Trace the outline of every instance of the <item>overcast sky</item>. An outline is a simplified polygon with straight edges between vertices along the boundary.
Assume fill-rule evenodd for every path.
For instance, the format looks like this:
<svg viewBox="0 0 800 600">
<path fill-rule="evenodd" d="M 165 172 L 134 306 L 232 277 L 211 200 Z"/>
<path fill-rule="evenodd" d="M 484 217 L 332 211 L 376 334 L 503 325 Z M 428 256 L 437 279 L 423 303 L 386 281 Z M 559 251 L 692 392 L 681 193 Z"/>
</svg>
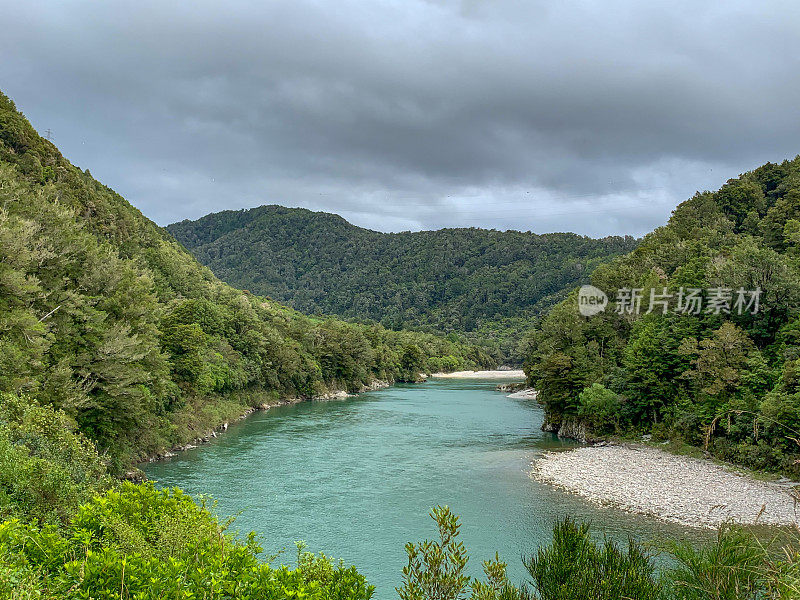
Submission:
<svg viewBox="0 0 800 600">
<path fill-rule="evenodd" d="M 73 2 L 0 0 L 4 24 L 0 43 L 0 85 L 41 133 L 48 128 L 62 152 L 162 225 L 212 212 L 274 203 L 334 212 L 361 226 L 387 231 L 465 226 L 603 235 L 644 233 L 665 222 L 674 206 L 698 190 L 716 188 L 727 179 L 767 161 L 779 161 L 800 154 L 800 1 L 714 2 L 447 0 L 235 2 Z"/>
</svg>

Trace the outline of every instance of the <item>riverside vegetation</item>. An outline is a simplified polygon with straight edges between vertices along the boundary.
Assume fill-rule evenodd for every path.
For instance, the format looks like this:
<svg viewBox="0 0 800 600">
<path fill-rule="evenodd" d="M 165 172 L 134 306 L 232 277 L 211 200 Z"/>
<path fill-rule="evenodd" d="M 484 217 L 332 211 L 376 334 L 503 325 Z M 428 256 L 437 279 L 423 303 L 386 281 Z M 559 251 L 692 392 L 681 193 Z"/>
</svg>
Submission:
<svg viewBox="0 0 800 600">
<path fill-rule="evenodd" d="M 268 300 L 228 287 L 192 259 L 174 240 L 113 192 L 65 160 L 51 143 L 39 137 L 7 97 L 0 96 L 0 518 L 0 596 L 9 598 L 74 599 L 369 599 L 374 590 L 355 569 L 299 548 L 296 567 L 273 567 L 254 536 L 232 537 L 208 500 L 190 498 L 178 489 L 162 490 L 117 479 L 131 460 L 188 439 L 207 428 L 241 413 L 249 404 L 290 396 L 311 396 L 338 388 L 357 389 L 377 379 L 413 379 L 421 371 L 490 366 L 491 358 L 474 346 L 432 336 L 326 319 L 311 319 Z M 410 545 L 400 598 L 507 600 L 518 598 L 786 598 L 797 597 L 797 551 L 785 544 L 783 556 L 774 554 L 737 530 L 721 530 L 718 543 L 702 550 L 676 545 L 672 551 L 679 566 L 661 578 L 642 547 L 594 543 L 586 527 L 567 520 L 555 526 L 553 544 L 525 561 L 532 580 L 530 588 L 509 583 L 499 556 L 484 563 L 485 579 L 479 582 L 464 575 L 467 553 L 458 539 L 458 519 L 444 507 L 433 510 L 441 538 Z"/>
<path fill-rule="evenodd" d="M 368 600 L 374 590 L 355 569 L 298 547 L 297 567 L 271 567 L 253 534 L 244 539 L 231 537 L 205 500 L 198 503 L 178 489 L 158 490 L 150 484 L 120 483 L 107 476 L 104 462 L 88 439 L 74 430 L 66 414 L 8 395 L 0 405 L 0 541 L 0 598 L 79 599 L 271 599 Z M 599 544 L 590 537 L 588 527 L 567 519 L 555 525 L 552 544 L 524 560 L 531 582 L 518 588 L 505 576 L 505 565 L 498 556 L 483 563 L 485 579 L 476 581 L 465 574 L 468 553 L 459 539 L 459 520 L 444 506 L 432 511 L 440 538 L 406 546 L 408 561 L 398 593 L 401 600 L 474 600 L 675 599 L 745 600 L 800 598 L 800 546 L 789 541 L 778 548 L 763 545 L 743 530 L 721 528 L 717 542 L 699 550 L 679 543 L 668 548 L 677 565 L 658 575 L 650 553 L 632 541 L 624 548 L 610 542 Z"/>
<path fill-rule="evenodd" d="M 676 208 L 668 224 L 647 235 L 636 250 L 595 269 L 590 281 L 613 299 L 620 288 L 644 288 L 676 294 L 680 288 L 761 289 L 759 312 L 682 314 L 659 309 L 649 314 L 620 314 L 611 302 L 607 311 L 589 318 L 579 315 L 575 294 L 555 307 L 531 335 L 526 366 L 529 382 L 538 389 L 550 430 L 592 435 L 651 435 L 654 441 L 666 440 L 702 448 L 721 459 L 756 469 L 800 476 L 800 254 L 800 158 L 778 164 L 767 164 L 726 183 L 719 191 L 699 193 Z"/>
<path fill-rule="evenodd" d="M 463 574 L 467 559 L 465 547 L 458 540 L 459 521 L 446 507 L 436 507 L 431 514 L 439 528 L 439 540 L 406 545 L 409 561 L 403 573 L 404 584 L 398 589 L 400 600 L 455 600 L 465 597 L 468 589 L 470 600 L 777 600 L 800 598 L 800 547 L 797 540 L 786 539 L 778 546 L 761 544 L 755 536 L 743 529 L 723 527 L 714 542 L 699 549 L 685 543 L 673 543 L 664 549 L 675 565 L 657 573 L 651 552 L 632 540 L 624 547 L 609 541 L 599 543 L 592 539 L 588 525 L 566 518 L 554 525 L 552 543 L 523 560 L 530 577 L 529 585 L 515 586 L 505 576 L 506 565 L 497 556 L 483 563 L 486 581 L 473 580 Z"/>
<path fill-rule="evenodd" d="M 76 599 L 270 599 L 369 600 L 374 590 L 355 569 L 298 548 L 297 567 L 271 567 L 253 534 L 242 540 L 226 534 L 227 522 L 219 522 L 206 502 L 197 502 L 177 489 L 159 491 L 150 484 L 117 483 L 106 475 L 104 462 L 84 435 L 75 431 L 64 413 L 13 397 L 5 397 L 0 407 L 0 512 L 5 520 L 0 525 L 0 595 L 5 598 Z M 504 563 L 497 556 L 483 563 L 485 579 L 476 581 L 466 575 L 467 551 L 458 539 L 459 521 L 445 506 L 432 511 L 440 539 L 407 545 L 408 561 L 398 593 L 401 600 L 479 600 L 669 599 L 747 600 L 800 598 L 800 547 L 791 543 L 781 546 L 782 555 L 741 530 L 722 528 L 716 543 L 700 550 L 678 543 L 669 548 L 678 566 L 659 576 L 649 553 L 633 542 L 622 548 L 610 542 L 598 545 L 589 535 L 588 527 L 565 520 L 554 527 L 553 543 L 525 561 L 532 585 L 517 587 L 507 580 Z"/>
</svg>

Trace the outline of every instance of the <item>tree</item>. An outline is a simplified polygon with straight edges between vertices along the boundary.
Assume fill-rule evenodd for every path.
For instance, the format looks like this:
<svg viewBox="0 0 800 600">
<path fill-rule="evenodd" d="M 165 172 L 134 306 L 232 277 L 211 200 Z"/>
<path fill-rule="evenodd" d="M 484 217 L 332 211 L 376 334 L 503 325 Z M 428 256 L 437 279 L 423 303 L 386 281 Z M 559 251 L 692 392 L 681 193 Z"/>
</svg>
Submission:
<svg viewBox="0 0 800 600">
<path fill-rule="evenodd" d="M 695 383 L 703 394 L 716 398 L 721 402 L 728 398 L 736 388 L 747 365 L 747 359 L 750 352 L 754 351 L 754 345 L 745 332 L 730 322 L 726 322 L 709 337 L 698 342 L 695 338 L 687 338 L 683 340 L 680 350 L 682 354 L 690 357 L 694 368 L 686 371 L 684 376 Z"/>
<path fill-rule="evenodd" d="M 625 349 L 623 363 L 625 376 L 624 389 L 628 399 L 628 408 L 642 419 L 649 419 L 655 424 L 662 418 L 665 407 L 677 397 L 678 393 L 681 373 L 688 368 L 686 358 L 681 355 L 679 348 L 681 341 L 693 328 L 692 317 L 677 317 L 670 319 L 659 316 L 639 320 L 634 327 Z"/>
<path fill-rule="evenodd" d="M 425 369 L 424 360 L 424 354 L 418 345 L 414 344 L 409 344 L 404 347 L 400 362 L 401 369 L 411 377 L 415 378 L 417 373 Z"/>
</svg>

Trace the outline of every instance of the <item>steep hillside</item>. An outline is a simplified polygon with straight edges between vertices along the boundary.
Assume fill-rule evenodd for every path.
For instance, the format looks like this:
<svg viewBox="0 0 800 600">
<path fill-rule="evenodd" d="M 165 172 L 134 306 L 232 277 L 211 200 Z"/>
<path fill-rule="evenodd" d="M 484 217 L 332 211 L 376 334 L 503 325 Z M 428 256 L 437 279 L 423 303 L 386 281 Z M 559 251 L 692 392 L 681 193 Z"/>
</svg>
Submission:
<svg viewBox="0 0 800 600">
<path fill-rule="evenodd" d="M 534 317 L 563 297 L 562 291 L 582 281 L 599 263 L 634 248 L 634 238 L 611 237 L 599 240 L 566 233 L 539 235 L 514 231 L 505 232 L 472 228 L 386 234 L 355 227 L 337 215 L 275 206 L 264 206 L 250 210 L 222 212 L 168 226 L 168 230 L 221 279 L 255 293 L 268 295 L 303 312 L 329 314 L 372 320 L 391 328 L 409 327 L 446 332 L 468 332 L 471 339 L 496 347 L 500 361 L 516 355 L 516 342 Z"/>
<path fill-rule="evenodd" d="M 0 392 L 24 395 L 61 410 L 119 467 L 135 456 L 191 439 L 207 428 L 241 413 L 245 406 L 289 396 L 312 396 L 333 389 L 358 389 L 376 379 L 409 379 L 421 371 L 491 365 L 491 359 L 476 348 L 424 334 L 388 331 L 378 326 L 362 326 L 331 319 L 311 319 L 278 304 L 225 285 L 168 235 L 117 194 L 68 162 L 50 142 L 41 138 L 6 96 L 0 97 Z"/>
<path fill-rule="evenodd" d="M 703 192 L 678 206 L 667 225 L 649 234 L 635 251 L 595 270 L 590 280 L 612 300 L 605 311 L 593 316 L 580 316 L 576 294 L 552 309 L 533 336 L 526 368 L 531 382 L 537 387 L 548 414 L 547 428 L 579 435 L 584 427 L 602 433 L 651 433 L 657 439 L 671 439 L 706 448 L 716 456 L 753 467 L 800 474 L 800 319 L 800 158 L 778 164 L 767 164 L 728 182 L 716 192 Z M 640 290 L 640 309 L 636 311 L 633 290 Z M 654 294 L 653 310 L 649 315 L 651 289 Z"/>
</svg>

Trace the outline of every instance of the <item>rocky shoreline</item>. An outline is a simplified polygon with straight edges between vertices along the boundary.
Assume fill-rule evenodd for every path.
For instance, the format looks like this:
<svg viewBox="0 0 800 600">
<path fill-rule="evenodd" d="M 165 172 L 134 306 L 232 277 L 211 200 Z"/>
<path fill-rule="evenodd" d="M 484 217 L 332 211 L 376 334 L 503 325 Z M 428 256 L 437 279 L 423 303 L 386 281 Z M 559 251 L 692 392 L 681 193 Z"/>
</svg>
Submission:
<svg viewBox="0 0 800 600">
<path fill-rule="evenodd" d="M 559 438 L 573 440 L 583 443 L 587 443 L 597 441 L 590 434 L 584 422 L 576 418 L 567 418 L 557 421 L 552 421 L 545 415 L 544 421 L 541 427 L 542 431 L 553 433 Z"/>
<path fill-rule="evenodd" d="M 632 512 L 691 527 L 714 528 L 725 522 L 772 525 L 797 525 L 800 514 L 800 496 L 791 482 L 784 483 L 760 481 L 710 461 L 675 455 L 647 446 L 627 444 L 582 447 L 567 451 L 547 451 L 533 462 L 531 475 L 536 479 L 582 497 L 599 505 L 608 505 Z"/>
</svg>

